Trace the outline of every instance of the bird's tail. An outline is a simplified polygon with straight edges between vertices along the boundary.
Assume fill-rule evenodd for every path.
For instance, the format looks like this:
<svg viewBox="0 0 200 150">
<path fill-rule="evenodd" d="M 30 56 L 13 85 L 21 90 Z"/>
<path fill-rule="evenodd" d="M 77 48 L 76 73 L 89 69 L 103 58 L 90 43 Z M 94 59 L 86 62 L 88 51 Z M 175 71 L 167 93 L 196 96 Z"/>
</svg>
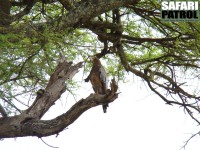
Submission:
<svg viewBox="0 0 200 150">
<path fill-rule="evenodd" d="M 107 111 L 107 107 L 109 107 L 109 105 L 108 104 L 104 104 L 102 105 L 103 111 L 105 114 Z"/>
</svg>

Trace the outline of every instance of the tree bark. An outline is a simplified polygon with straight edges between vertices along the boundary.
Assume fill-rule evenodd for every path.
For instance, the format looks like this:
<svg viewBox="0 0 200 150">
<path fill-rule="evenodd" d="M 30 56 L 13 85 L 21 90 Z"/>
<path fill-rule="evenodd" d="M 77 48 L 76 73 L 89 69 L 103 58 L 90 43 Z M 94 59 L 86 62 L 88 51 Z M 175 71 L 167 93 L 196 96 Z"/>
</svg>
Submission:
<svg viewBox="0 0 200 150">
<path fill-rule="evenodd" d="M 7 26 L 11 23 L 10 16 L 10 6 L 11 8 L 10 0 L 0 0 L 0 26 Z"/>
<path fill-rule="evenodd" d="M 0 118 L 0 138 L 10 138 L 14 137 L 33 136 L 42 137 L 57 134 L 69 125 L 73 123 L 82 113 L 91 108 L 100 105 L 103 103 L 109 103 L 115 100 L 119 96 L 116 92 L 118 87 L 113 79 L 111 85 L 111 90 L 109 90 L 108 94 L 102 95 L 95 94 L 91 94 L 86 98 L 80 100 L 75 104 L 65 113 L 51 120 L 41 120 L 41 118 L 49 109 L 60 97 L 66 90 L 66 80 L 70 80 L 78 71 L 78 69 L 82 67 L 82 63 L 81 62 L 75 65 L 72 65 L 72 62 L 68 62 L 65 60 L 60 62 L 56 68 L 54 73 L 52 74 L 48 83 L 46 87 L 40 95 L 38 95 L 32 105 L 28 109 L 24 111 L 19 115 L 11 117 L 4 117 Z"/>
</svg>

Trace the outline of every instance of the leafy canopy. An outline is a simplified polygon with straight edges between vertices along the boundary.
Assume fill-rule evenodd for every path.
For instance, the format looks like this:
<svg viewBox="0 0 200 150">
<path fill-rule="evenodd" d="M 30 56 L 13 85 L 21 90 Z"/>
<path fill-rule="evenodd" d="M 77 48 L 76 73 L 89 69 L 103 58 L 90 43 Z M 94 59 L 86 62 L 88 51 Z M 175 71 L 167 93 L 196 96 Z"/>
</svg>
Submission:
<svg viewBox="0 0 200 150">
<path fill-rule="evenodd" d="M 199 112 L 199 90 L 197 86 L 191 86 L 193 82 L 199 83 L 200 33 L 200 22 L 163 22 L 160 18 L 160 1 L 154 0 L 130 0 L 125 1 L 117 0 L 100 0 L 96 1 L 88 0 L 76 0 L 72 1 L 66 0 L 34 0 L 30 1 L 24 0 L 19 1 L 15 0 L 11 1 L 5 0 L 4 4 L 10 5 L 3 13 L 10 17 L 1 16 L 0 29 L 0 49 L 1 53 L 0 58 L 0 96 L 1 100 L 0 103 L 4 105 L 7 112 L 12 112 L 21 111 L 14 105 L 16 100 L 26 107 L 30 105 L 29 101 L 23 101 L 19 99 L 28 95 L 34 95 L 39 88 L 45 88 L 50 76 L 53 72 L 57 64 L 59 57 L 59 53 L 64 54 L 68 60 L 76 62 L 85 61 L 85 71 L 87 75 L 91 67 L 88 57 L 95 55 L 103 60 L 109 76 L 116 76 L 118 80 L 124 80 L 126 72 L 130 72 L 134 75 L 144 80 L 151 90 L 163 99 L 168 104 L 175 104 L 183 107 L 191 117 L 199 123 L 198 119 L 195 119 Z M 71 88 L 70 83 L 74 85 L 72 81 L 68 84 Z"/>
</svg>

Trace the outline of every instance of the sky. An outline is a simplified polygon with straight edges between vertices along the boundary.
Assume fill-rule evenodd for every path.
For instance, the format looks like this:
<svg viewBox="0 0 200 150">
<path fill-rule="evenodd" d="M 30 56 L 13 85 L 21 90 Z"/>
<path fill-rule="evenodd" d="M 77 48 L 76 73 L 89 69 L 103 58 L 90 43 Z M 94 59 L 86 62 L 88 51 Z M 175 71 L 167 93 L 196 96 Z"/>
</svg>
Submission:
<svg viewBox="0 0 200 150">
<path fill-rule="evenodd" d="M 194 133 L 198 132 L 199 128 L 195 122 L 190 117 L 184 113 L 183 109 L 175 106 L 166 105 L 164 101 L 154 94 L 137 78 L 125 84 L 119 84 L 119 98 L 109 105 L 107 113 L 103 113 L 102 107 L 100 106 L 95 107 L 87 111 L 82 115 L 72 124 L 63 131 L 57 136 L 55 135 L 42 138 L 46 143 L 57 148 L 52 148 L 43 143 L 41 140 L 36 137 L 26 137 L 20 138 L 2 139 L 0 142 L 0 150 L 11 150 L 15 149 L 26 150 L 34 150 L 38 149 L 47 150 L 51 150 L 55 149 L 60 150 L 78 150 L 82 149 L 93 150 L 107 150 L 112 149 L 119 150 L 117 149 L 132 150 L 180 150 L 186 140 Z M 67 111 L 75 102 L 73 96 L 62 96 L 62 101 L 57 101 L 55 105 L 48 112 L 43 119 L 50 119 L 59 115 Z M 87 97 L 89 94 L 93 92 L 90 84 L 82 82 L 81 87 L 77 92 L 78 93 L 76 100 Z M 200 150 L 200 138 L 197 136 L 191 140 L 185 150 Z"/>
</svg>

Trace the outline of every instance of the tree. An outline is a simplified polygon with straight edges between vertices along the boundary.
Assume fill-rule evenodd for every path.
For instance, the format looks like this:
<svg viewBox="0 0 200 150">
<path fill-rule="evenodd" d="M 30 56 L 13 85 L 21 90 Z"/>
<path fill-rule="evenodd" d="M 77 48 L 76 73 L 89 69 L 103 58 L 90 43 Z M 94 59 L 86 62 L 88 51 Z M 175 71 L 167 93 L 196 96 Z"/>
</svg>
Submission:
<svg viewBox="0 0 200 150">
<path fill-rule="evenodd" d="M 124 79 L 126 72 L 131 73 L 146 83 L 150 89 L 169 105 L 177 105 L 183 108 L 186 113 L 199 124 L 198 116 L 200 111 L 199 104 L 200 99 L 198 85 L 200 76 L 199 67 L 200 55 L 199 51 L 200 35 L 200 27 L 198 22 L 162 22 L 160 19 L 160 3 L 155 0 L 75 0 L 22 0 L 20 1 L 0 0 L 0 47 L 1 51 L 0 68 L 0 99 L 0 111 L 2 116 L 0 119 L 0 138 L 31 136 L 43 137 L 58 133 L 71 124 L 85 111 L 95 106 L 114 101 L 118 97 L 116 80 L 112 80 L 108 94 L 103 95 L 91 94 L 86 98 L 80 100 L 75 104 L 65 113 L 51 120 L 41 120 L 42 117 L 66 90 L 72 92 L 75 84 L 72 78 L 78 71 L 83 66 L 83 62 L 86 62 L 84 69 L 87 74 L 91 67 L 88 61 L 88 56 L 95 56 L 104 60 L 110 76 L 114 77 L 119 81 Z M 25 107 L 25 111 L 22 111 L 15 105 L 17 101 Z M 30 95 L 33 99 L 27 99 L 26 95 Z"/>
</svg>

